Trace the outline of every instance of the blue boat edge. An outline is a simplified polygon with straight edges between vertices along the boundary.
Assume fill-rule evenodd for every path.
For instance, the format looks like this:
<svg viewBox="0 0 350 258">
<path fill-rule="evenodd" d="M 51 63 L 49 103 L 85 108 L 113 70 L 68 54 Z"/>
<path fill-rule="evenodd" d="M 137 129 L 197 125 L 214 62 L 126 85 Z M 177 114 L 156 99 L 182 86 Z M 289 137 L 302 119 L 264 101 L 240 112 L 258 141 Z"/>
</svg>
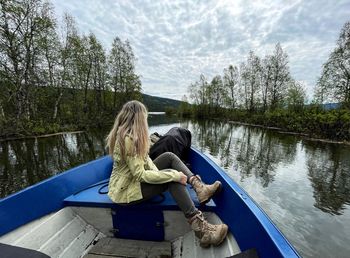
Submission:
<svg viewBox="0 0 350 258">
<path fill-rule="evenodd" d="M 95 160 L 79 165 L 59 174 L 55 175 L 8 196 L 0 200 L 0 236 L 4 235 L 9 232 L 25 224 L 48 214 L 64 208 L 64 199 L 73 194 L 99 181 L 109 178 L 112 168 L 113 163 L 110 156 L 105 156 Z"/>
<path fill-rule="evenodd" d="M 230 230 L 234 235 L 242 251 L 253 248 L 257 250 L 259 257 L 300 257 L 293 247 L 265 213 L 242 188 L 241 188 L 216 164 L 204 154 L 196 149 L 192 148 L 189 157 L 190 162 L 195 173 L 197 173 L 208 183 L 219 179 L 223 184 L 223 190 L 219 195 L 213 198 L 217 206 L 215 211 L 220 218 L 229 226 Z M 64 207 L 64 199 L 73 194 L 95 183 L 109 178 L 112 167 L 112 161 L 110 156 L 106 156 L 73 168 L 24 189 L 0 200 L 0 236 L 5 234 L 29 222 L 48 214 L 59 210 Z M 61 190 L 57 192 L 57 186 Z"/>
<path fill-rule="evenodd" d="M 233 179 L 228 176 L 226 172 L 207 156 L 193 147 L 189 157 L 189 162 L 192 166 L 192 170 L 196 173 L 200 175 L 205 182 L 213 182 L 217 180 L 221 181 L 223 185 L 223 191 L 217 196 L 213 198 L 217 206 L 215 211 L 219 216 L 229 227 L 231 232 L 235 237 L 242 251 L 254 248 L 257 250 L 259 257 L 300 257 L 297 251 L 259 205 L 250 197 L 248 193 L 239 186 Z M 255 235 L 247 235 L 247 232 L 255 232 Z"/>
</svg>

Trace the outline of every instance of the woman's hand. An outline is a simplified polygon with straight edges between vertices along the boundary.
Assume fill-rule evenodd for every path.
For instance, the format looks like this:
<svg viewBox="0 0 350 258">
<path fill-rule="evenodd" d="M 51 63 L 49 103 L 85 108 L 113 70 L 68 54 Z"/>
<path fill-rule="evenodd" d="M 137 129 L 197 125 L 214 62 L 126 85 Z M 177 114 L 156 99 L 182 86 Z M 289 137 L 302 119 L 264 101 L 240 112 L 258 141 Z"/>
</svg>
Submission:
<svg viewBox="0 0 350 258">
<path fill-rule="evenodd" d="M 179 172 L 180 174 L 180 178 L 179 183 L 185 185 L 187 185 L 187 177 L 183 172 Z"/>
</svg>

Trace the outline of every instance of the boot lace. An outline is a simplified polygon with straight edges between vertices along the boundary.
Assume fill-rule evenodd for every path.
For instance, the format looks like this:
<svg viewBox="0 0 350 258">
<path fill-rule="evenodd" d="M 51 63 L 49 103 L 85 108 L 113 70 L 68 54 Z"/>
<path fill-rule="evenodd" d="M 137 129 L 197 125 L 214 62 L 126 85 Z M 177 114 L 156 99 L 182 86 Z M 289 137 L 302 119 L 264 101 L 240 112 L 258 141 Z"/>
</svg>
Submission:
<svg viewBox="0 0 350 258">
<path fill-rule="evenodd" d="M 201 221 L 200 225 L 199 226 L 201 231 L 203 232 L 207 231 L 214 232 L 216 231 L 216 229 L 215 225 L 210 224 L 206 219 L 203 214 L 204 213 L 200 212 L 194 216 Z"/>
<path fill-rule="evenodd" d="M 203 230 L 207 230 L 213 232 L 217 231 L 216 230 L 216 227 L 205 220 L 204 219 L 202 226 L 203 224 Z"/>
</svg>

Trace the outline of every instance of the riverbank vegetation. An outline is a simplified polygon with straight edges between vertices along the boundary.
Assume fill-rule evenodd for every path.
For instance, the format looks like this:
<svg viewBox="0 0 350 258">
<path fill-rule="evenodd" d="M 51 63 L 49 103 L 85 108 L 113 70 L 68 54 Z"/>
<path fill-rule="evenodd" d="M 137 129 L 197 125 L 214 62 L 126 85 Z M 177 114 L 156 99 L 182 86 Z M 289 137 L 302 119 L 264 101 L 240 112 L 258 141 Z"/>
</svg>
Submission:
<svg viewBox="0 0 350 258">
<path fill-rule="evenodd" d="M 142 100 L 140 75 L 135 72 L 136 59 L 129 41 L 115 37 L 108 52 L 103 46 L 100 40 L 92 33 L 85 35 L 79 32 L 74 18 L 66 13 L 61 21 L 56 18 L 51 4 L 43 0 L 24 0 L 22 1 L 0 1 L 0 137 L 4 138 L 23 135 L 34 135 L 71 130 L 81 130 L 87 127 L 99 127 L 111 122 L 122 104 L 131 99 Z M 231 65 L 224 69 L 223 75 L 214 76 L 210 81 L 203 75 L 189 87 L 192 105 L 188 104 L 186 97 L 181 104 L 178 112 L 183 116 L 190 116 L 200 118 L 215 118 L 232 120 L 272 127 L 278 127 L 285 130 L 338 140 L 350 140 L 350 22 L 347 22 L 341 31 L 336 47 L 324 65 L 322 73 L 318 81 L 313 100 L 307 105 L 305 85 L 292 78 L 289 68 L 288 56 L 279 43 L 275 47 L 274 52 L 261 58 L 251 51 L 246 60 L 237 66 Z M 167 99 L 163 100 L 158 100 L 145 104 L 156 108 L 161 107 L 169 113 L 174 112 L 175 103 Z M 333 110 L 324 110 L 320 104 L 331 101 L 341 103 L 340 108 Z M 153 98 L 145 97 L 144 102 Z"/>
<path fill-rule="evenodd" d="M 66 13 L 60 26 L 54 15 L 54 10 L 50 3 L 40 0 L 26 0 L 24 1 L 0 1 L 0 136 L 50 133 L 62 130 L 71 130 L 82 129 L 87 126 L 97 126 L 113 119 L 118 108 L 128 99 L 141 99 L 141 85 L 140 76 L 135 73 L 135 64 L 136 60 L 130 43 L 115 36 L 110 51 L 106 51 L 94 34 L 84 35 L 78 31 L 74 18 Z"/>
<path fill-rule="evenodd" d="M 307 101 L 305 86 L 302 82 L 297 81 L 291 76 L 287 54 L 279 43 L 275 45 L 274 52 L 261 58 L 251 50 L 246 60 L 238 66 L 231 65 L 223 70 L 223 75 L 216 75 L 209 81 L 204 75 L 200 75 L 200 79 L 189 86 L 190 98 L 194 105 L 182 104 L 179 111 L 180 115 L 201 118 L 213 118 L 231 120 L 271 127 L 277 127 L 282 130 L 306 134 L 315 137 L 319 137 L 337 140 L 350 140 L 350 22 L 347 22 L 342 29 L 335 48 L 330 55 L 323 67 L 322 73 L 315 88 L 314 99 L 311 101 Z M 335 102 L 340 103 L 336 109 L 326 110 L 322 104 L 326 102 Z"/>
</svg>

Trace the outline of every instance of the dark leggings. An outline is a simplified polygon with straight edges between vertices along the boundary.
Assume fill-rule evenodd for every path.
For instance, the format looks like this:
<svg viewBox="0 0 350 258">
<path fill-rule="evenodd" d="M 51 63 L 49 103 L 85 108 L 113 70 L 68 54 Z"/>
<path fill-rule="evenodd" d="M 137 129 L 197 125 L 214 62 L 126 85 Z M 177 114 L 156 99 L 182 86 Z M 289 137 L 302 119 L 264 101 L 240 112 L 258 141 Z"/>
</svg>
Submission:
<svg viewBox="0 0 350 258">
<path fill-rule="evenodd" d="M 179 183 L 175 182 L 168 182 L 170 183 L 159 184 L 155 184 L 141 183 L 141 188 L 143 199 L 132 203 L 134 203 L 149 199 L 164 192 L 168 190 L 180 208 L 183 212 L 186 218 L 190 218 L 198 212 L 185 186 Z M 175 154 L 170 152 L 166 152 L 157 157 L 153 162 L 157 167 L 160 170 L 168 168 L 174 169 L 178 171 L 182 172 L 189 178 L 194 175 L 179 158 Z"/>
</svg>

